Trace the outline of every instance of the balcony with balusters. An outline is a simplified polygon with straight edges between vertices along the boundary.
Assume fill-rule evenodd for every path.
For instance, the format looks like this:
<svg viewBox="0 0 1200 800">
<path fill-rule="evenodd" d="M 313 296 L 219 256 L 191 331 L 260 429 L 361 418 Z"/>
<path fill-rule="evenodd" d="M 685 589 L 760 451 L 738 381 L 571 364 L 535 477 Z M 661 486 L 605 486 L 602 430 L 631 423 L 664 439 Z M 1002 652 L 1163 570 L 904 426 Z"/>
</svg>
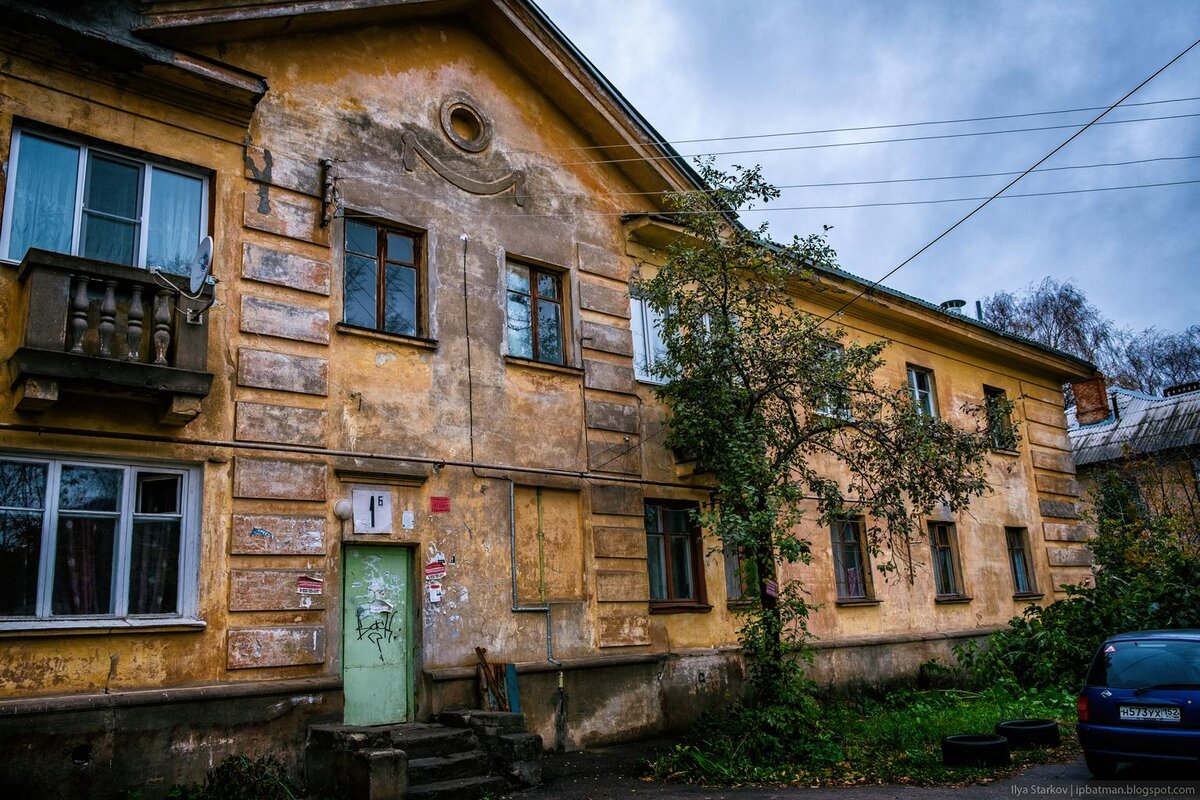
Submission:
<svg viewBox="0 0 1200 800">
<path fill-rule="evenodd" d="M 37 414 L 54 406 L 63 392 L 83 392 L 156 401 L 159 419 L 163 424 L 184 425 L 199 416 L 201 400 L 209 394 L 213 376 L 207 370 L 208 301 L 213 288 L 207 285 L 200 299 L 186 297 L 187 278 L 31 248 L 17 270 L 21 289 L 18 313 L 24 314 L 21 342 L 7 362 L 18 411 Z"/>
</svg>

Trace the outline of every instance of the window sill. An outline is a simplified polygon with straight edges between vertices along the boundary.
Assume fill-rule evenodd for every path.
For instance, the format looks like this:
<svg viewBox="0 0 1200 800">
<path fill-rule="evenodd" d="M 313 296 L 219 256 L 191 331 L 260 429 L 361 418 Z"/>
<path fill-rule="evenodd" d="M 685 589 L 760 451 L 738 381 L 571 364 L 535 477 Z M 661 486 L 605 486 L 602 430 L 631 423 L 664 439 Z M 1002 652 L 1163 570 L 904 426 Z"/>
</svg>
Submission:
<svg viewBox="0 0 1200 800">
<path fill-rule="evenodd" d="M 990 447 L 989 451 L 995 454 L 1016 457 L 1020 457 L 1020 451 L 1016 449 Z"/>
<path fill-rule="evenodd" d="M 651 602 L 650 607 L 650 613 L 655 614 L 700 613 L 707 613 L 712 610 L 712 606 L 706 603 L 702 603 L 691 601 L 664 601 L 660 602 Z"/>
<path fill-rule="evenodd" d="M 1044 593 L 1036 591 L 1031 592 L 1019 592 L 1013 594 L 1013 600 L 1034 600 L 1044 598 Z"/>
<path fill-rule="evenodd" d="M 386 332 L 358 327 L 341 322 L 336 324 L 335 328 L 339 333 L 356 336 L 429 350 L 436 350 L 439 341 L 426 338 Z"/>
<path fill-rule="evenodd" d="M 0 638 L 23 636 L 102 635 L 121 633 L 155 633 L 204 631 L 207 626 L 202 619 L 183 618 L 105 619 L 82 619 L 48 620 L 44 619 L 0 621 Z"/>
<path fill-rule="evenodd" d="M 935 602 L 938 604 L 963 604 L 971 602 L 974 598 L 964 595 L 945 595 L 935 597 Z"/>
<path fill-rule="evenodd" d="M 839 599 L 835 601 L 835 605 L 839 607 L 872 606 L 876 606 L 880 605 L 882 601 L 876 598 L 849 598 L 845 599 Z"/>
<path fill-rule="evenodd" d="M 529 368 L 547 371 L 577 377 L 583 377 L 583 369 L 578 367 L 557 364 L 519 357 L 506 354 L 503 358 L 506 364 L 512 366 Z"/>
</svg>

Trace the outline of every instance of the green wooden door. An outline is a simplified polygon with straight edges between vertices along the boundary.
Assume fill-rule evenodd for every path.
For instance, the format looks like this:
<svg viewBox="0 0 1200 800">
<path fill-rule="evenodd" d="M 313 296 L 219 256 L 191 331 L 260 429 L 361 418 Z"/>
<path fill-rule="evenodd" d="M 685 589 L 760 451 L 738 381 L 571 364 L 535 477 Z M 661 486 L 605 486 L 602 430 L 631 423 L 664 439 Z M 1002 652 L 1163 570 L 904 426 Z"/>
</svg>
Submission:
<svg viewBox="0 0 1200 800">
<path fill-rule="evenodd" d="M 408 548 L 394 547 L 345 546 L 343 604 L 343 657 L 345 705 L 344 720 L 346 724 L 371 725 L 401 722 L 409 719 L 412 692 L 410 657 L 410 601 L 409 590 L 411 558 Z"/>
</svg>

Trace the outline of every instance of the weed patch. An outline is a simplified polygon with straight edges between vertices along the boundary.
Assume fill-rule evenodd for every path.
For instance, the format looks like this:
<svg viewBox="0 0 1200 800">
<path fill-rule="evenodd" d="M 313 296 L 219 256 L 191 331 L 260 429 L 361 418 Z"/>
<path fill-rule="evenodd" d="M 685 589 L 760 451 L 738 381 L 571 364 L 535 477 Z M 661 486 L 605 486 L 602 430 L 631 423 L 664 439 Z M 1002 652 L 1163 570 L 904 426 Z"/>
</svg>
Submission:
<svg viewBox="0 0 1200 800">
<path fill-rule="evenodd" d="M 1066 728 L 1062 747 L 1013 751 L 1013 767 L 1003 770 L 974 767 L 949 768 L 942 765 L 940 743 L 942 736 L 973 732 L 990 733 L 998 720 L 1031 717 L 1071 720 L 1074 715 L 1074 695 L 1058 690 L 1019 692 L 1000 687 L 977 693 L 957 689 L 901 690 L 874 697 L 865 695 L 813 701 L 811 706 L 744 706 L 701 720 L 688 741 L 662 755 L 650 765 L 655 779 L 718 785 L 778 784 L 785 785 L 843 785 L 861 783 L 946 784 L 986 781 L 1029 764 L 1063 760 L 1078 751 L 1072 732 Z"/>
</svg>

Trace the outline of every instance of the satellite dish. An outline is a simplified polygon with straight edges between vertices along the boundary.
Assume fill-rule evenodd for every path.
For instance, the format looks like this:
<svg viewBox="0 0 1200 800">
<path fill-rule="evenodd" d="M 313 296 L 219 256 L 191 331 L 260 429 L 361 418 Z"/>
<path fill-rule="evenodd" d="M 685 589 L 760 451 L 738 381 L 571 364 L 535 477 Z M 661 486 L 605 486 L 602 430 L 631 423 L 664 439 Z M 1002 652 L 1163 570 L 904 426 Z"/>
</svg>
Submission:
<svg viewBox="0 0 1200 800">
<path fill-rule="evenodd" d="M 211 270 L 213 253 L 213 241 L 211 236 L 205 236 L 200 242 L 194 255 L 189 263 L 189 287 L 191 295 L 198 295 L 209 278 Z"/>
</svg>

